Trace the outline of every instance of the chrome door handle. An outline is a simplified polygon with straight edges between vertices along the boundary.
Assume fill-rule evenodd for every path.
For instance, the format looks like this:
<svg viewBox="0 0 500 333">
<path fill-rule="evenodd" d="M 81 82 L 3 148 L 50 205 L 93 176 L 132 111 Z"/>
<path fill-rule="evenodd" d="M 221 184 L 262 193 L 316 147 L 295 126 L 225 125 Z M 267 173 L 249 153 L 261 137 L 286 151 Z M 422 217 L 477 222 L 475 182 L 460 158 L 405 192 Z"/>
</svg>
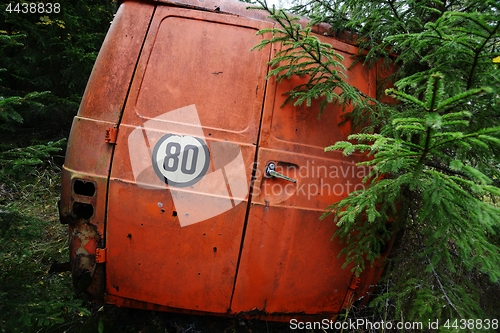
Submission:
<svg viewBox="0 0 500 333">
<path fill-rule="evenodd" d="M 294 183 L 297 181 L 280 173 L 276 171 L 275 172 L 276 166 L 274 162 L 269 162 L 266 167 L 265 172 L 266 177 L 270 178 L 273 177 L 280 178 Z"/>
</svg>

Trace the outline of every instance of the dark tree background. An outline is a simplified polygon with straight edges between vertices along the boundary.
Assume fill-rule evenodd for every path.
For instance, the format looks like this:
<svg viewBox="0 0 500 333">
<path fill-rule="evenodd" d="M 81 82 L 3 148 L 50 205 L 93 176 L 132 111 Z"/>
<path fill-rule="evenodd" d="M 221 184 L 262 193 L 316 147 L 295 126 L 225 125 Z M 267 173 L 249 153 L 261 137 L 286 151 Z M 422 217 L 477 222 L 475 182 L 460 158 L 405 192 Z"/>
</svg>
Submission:
<svg viewBox="0 0 500 333">
<path fill-rule="evenodd" d="M 7 177 L 23 177 L 32 170 L 33 166 L 41 165 L 48 156 L 65 147 L 64 139 L 68 136 L 72 120 L 76 113 L 88 78 L 117 6 L 116 1 L 96 0 L 79 0 L 73 1 L 61 0 L 58 13 L 22 13 L 22 5 L 16 8 L 17 1 L 1 5 L 0 36 L 0 166 L 3 170 L 0 175 L 6 181 Z M 58 155 L 64 156 L 64 151 Z"/>
<path fill-rule="evenodd" d="M 24 13 L 14 11 L 16 2 L 12 2 L 8 12 L 8 3 L 2 6 L 0 28 L 0 154 L 14 148 L 20 148 L 59 140 L 68 136 L 72 119 L 76 113 L 91 70 L 116 8 L 116 1 L 96 0 L 79 0 L 73 1 L 61 0 L 59 13 Z M 4 167 L 7 162 L 3 161 Z"/>
<path fill-rule="evenodd" d="M 2 2 L 0 16 L 0 332 L 47 332 L 80 331 L 89 320 L 93 308 L 80 297 L 76 296 L 67 273 L 48 274 L 49 267 L 54 261 L 67 262 L 67 227 L 59 224 L 56 205 L 59 195 L 59 173 L 72 120 L 77 112 L 82 94 L 99 50 L 112 19 L 117 4 L 111 0 L 58 0 L 60 11 L 56 13 L 29 13 L 15 12 L 16 4 L 28 3 L 24 1 Z M 97 323 L 91 322 L 91 331 L 96 331 Z"/>
</svg>

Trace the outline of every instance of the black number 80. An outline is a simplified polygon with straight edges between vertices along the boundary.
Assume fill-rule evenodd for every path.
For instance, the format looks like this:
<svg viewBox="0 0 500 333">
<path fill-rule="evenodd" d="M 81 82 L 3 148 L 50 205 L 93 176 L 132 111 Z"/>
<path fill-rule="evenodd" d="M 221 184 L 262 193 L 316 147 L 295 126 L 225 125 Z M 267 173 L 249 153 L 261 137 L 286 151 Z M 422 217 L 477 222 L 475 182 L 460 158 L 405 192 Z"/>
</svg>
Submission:
<svg viewBox="0 0 500 333">
<path fill-rule="evenodd" d="M 210 154 L 207 146 L 203 139 L 190 136 L 183 136 L 168 134 L 162 137 L 156 144 L 153 150 L 152 162 L 154 170 L 158 177 L 166 183 L 173 186 L 182 187 L 192 185 L 199 181 L 207 172 L 210 161 Z"/>
<path fill-rule="evenodd" d="M 199 150 L 197 146 L 191 145 L 189 144 L 185 146 L 184 151 L 182 155 L 181 168 L 181 173 L 190 175 L 195 174 L 198 157 Z M 179 156 L 181 152 L 181 145 L 176 142 L 169 142 L 166 147 L 166 156 L 164 160 L 164 170 L 171 172 L 175 172 L 178 170 L 179 160 Z M 188 159 L 191 155 L 190 167 L 188 169 Z M 172 161 L 172 165 L 170 167 L 170 161 Z M 192 154 L 189 152 L 192 151 Z"/>
</svg>

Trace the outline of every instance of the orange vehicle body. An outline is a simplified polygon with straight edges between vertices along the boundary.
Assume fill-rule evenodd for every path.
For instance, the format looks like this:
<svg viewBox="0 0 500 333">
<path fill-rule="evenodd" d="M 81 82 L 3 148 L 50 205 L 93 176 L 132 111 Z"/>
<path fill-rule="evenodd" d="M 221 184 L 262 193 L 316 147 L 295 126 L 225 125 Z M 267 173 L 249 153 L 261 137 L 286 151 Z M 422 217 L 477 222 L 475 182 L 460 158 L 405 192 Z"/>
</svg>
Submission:
<svg viewBox="0 0 500 333">
<path fill-rule="evenodd" d="M 269 61 L 281 45 L 271 45 L 260 51 L 250 51 L 262 38 L 256 31 L 274 26 L 262 11 L 246 10 L 246 4 L 229 1 L 197 0 L 161 1 L 152 2 L 126 1 L 121 4 L 101 49 L 73 124 L 62 174 L 62 192 L 59 206 L 61 222 L 69 225 L 71 267 L 74 284 L 97 299 L 120 306 L 204 314 L 238 315 L 276 320 L 312 316 L 333 317 L 355 301 L 365 298 L 382 273 L 383 258 L 356 279 L 349 268 L 342 269 L 345 258 L 338 255 L 343 247 L 337 239 L 330 240 L 337 227 L 330 218 L 319 220 L 325 207 L 346 197 L 350 192 L 363 186 L 361 182 L 367 171 L 355 165 L 366 157 L 360 155 L 342 156 L 340 152 L 324 153 L 324 147 L 345 139 L 351 131 L 350 123 L 342 123 L 342 107 L 331 104 L 318 118 L 319 102 L 309 107 L 284 104 L 285 93 L 305 80 L 298 77 L 278 83 L 272 78 L 266 80 Z M 321 40 L 329 43 L 343 56 L 349 82 L 366 95 L 376 97 L 378 67 L 369 69 L 359 64 L 352 66 L 352 56 L 358 52 L 355 46 L 321 34 Z M 269 173 L 271 162 L 277 174 Z"/>
</svg>

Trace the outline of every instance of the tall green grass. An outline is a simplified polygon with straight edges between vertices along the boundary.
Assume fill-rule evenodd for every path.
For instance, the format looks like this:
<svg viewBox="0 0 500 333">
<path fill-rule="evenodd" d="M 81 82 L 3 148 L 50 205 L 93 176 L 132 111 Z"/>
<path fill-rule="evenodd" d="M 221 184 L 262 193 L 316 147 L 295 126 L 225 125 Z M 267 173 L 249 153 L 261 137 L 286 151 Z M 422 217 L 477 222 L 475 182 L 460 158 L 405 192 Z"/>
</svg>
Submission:
<svg viewBox="0 0 500 333">
<path fill-rule="evenodd" d="M 0 332 L 20 332 L 65 331 L 80 325 L 90 313 L 83 303 L 74 293 L 68 273 L 47 274 L 53 261 L 63 262 L 68 260 L 67 227 L 59 224 L 56 206 L 60 182 L 58 168 L 53 164 L 35 171 L 30 177 L 16 181 L 0 184 Z"/>
</svg>

